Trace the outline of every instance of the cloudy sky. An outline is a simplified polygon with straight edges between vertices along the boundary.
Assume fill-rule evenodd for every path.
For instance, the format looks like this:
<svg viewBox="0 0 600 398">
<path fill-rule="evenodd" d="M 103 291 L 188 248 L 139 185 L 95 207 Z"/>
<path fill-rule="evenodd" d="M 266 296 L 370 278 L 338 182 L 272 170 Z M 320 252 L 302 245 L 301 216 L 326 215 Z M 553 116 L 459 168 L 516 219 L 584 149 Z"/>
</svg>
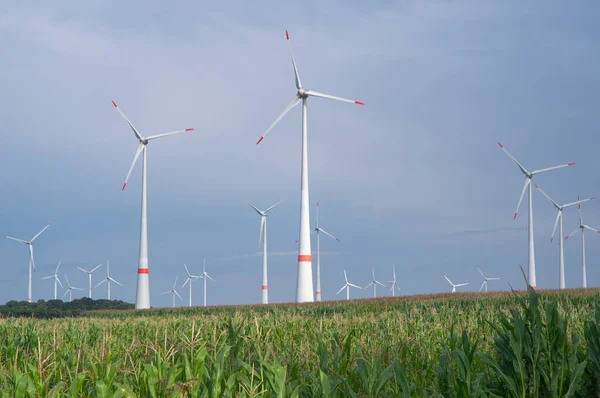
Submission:
<svg viewBox="0 0 600 398">
<path fill-rule="evenodd" d="M 51 274 L 60 259 L 73 286 L 86 287 L 87 277 L 74 266 L 91 267 L 110 259 L 112 275 L 126 286 L 113 288 L 113 297 L 134 302 L 139 235 L 141 164 L 135 168 L 125 193 L 120 190 L 137 145 L 135 137 L 110 104 L 114 100 L 144 135 L 194 126 L 194 133 L 153 141 L 148 147 L 148 199 L 151 305 L 169 306 L 170 296 L 161 296 L 178 275 L 180 288 L 186 262 L 192 272 L 201 272 L 203 258 L 216 283 L 209 282 L 209 304 L 259 303 L 262 261 L 257 244 L 260 219 L 243 201 L 265 208 L 281 199 L 286 201 L 269 215 L 269 282 L 271 303 L 294 301 L 299 220 L 301 108 L 294 109 L 258 147 L 254 143 L 296 93 L 284 32 L 289 30 L 303 84 L 310 89 L 364 101 L 364 108 L 315 98 L 309 102 L 309 167 L 311 211 L 319 200 L 322 226 L 341 240 L 322 240 L 323 299 L 337 299 L 345 268 L 352 283 L 367 285 L 373 266 L 378 280 L 389 281 L 393 262 L 404 294 L 450 291 L 444 273 L 457 282 L 471 282 L 466 290 L 477 290 L 482 281 L 475 267 L 522 287 L 519 264 L 527 265 L 526 206 L 514 222 L 512 218 L 524 178 L 496 144 L 498 140 L 529 169 L 577 161 L 577 166 L 541 175 L 534 180 L 558 202 L 570 202 L 581 196 L 600 195 L 597 170 L 600 37 L 598 1 L 556 1 L 404 0 L 373 3 L 359 2 L 179 3 L 99 1 L 30 2 L 4 1 L 0 16 L 0 38 L 2 45 L 0 115 L 0 224 L 2 233 L 28 239 L 50 221 L 54 224 L 37 240 L 33 300 L 51 298 L 53 285 L 40 277 Z M 549 243 L 556 211 L 538 192 L 533 193 L 538 287 L 558 287 L 558 246 Z M 11 240 L 0 241 L 0 302 L 27 298 L 27 248 Z M 579 239 L 565 243 L 567 287 L 581 286 L 581 248 Z M 600 286 L 600 235 L 587 237 L 588 285 Z M 584 206 L 584 222 L 600 229 L 600 202 Z M 565 211 L 565 235 L 577 227 L 577 211 Z M 195 303 L 201 303 L 201 282 L 194 285 Z M 368 297 L 371 291 L 357 291 L 353 297 Z M 94 291 L 95 297 L 106 296 L 105 287 Z M 508 289 L 504 280 L 489 288 Z M 93 278 L 98 282 L 106 269 L 100 268 Z"/>
</svg>

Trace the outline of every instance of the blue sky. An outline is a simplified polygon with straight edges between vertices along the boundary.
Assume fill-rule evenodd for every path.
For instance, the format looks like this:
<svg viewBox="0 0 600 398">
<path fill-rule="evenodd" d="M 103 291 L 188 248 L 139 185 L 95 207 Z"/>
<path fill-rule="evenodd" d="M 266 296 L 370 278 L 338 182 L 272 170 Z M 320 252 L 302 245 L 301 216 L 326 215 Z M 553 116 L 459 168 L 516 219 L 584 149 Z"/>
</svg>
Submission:
<svg viewBox="0 0 600 398">
<path fill-rule="evenodd" d="M 536 182 L 559 203 L 600 194 L 596 172 L 600 45 L 600 5 L 596 2 L 522 1 L 405 1 L 378 4 L 335 2 L 201 4 L 181 1 L 174 7 L 163 2 L 67 1 L 58 4 L 10 2 L 0 13 L 0 36 L 3 47 L 0 149 L 0 225 L 3 233 L 27 239 L 51 220 L 53 226 L 37 240 L 33 298 L 51 298 L 53 285 L 39 278 L 51 274 L 59 259 L 72 284 L 86 288 L 86 276 L 74 266 L 90 267 L 110 259 L 112 275 L 126 286 L 113 288 L 113 297 L 134 302 L 138 248 L 141 166 L 135 168 L 125 193 L 120 190 L 137 145 L 134 136 L 109 103 L 114 99 L 144 135 L 194 126 L 194 133 L 153 142 L 148 146 L 148 198 L 151 305 L 169 306 L 171 297 L 158 294 L 170 288 L 176 275 L 183 283 L 183 262 L 199 273 L 204 257 L 215 284 L 209 283 L 209 304 L 259 303 L 262 263 L 257 244 L 260 218 L 244 203 L 245 199 L 263 208 L 281 199 L 287 200 L 269 215 L 269 283 L 271 303 L 294 301 L 300 191 L 300 108 L 294 109 L 258 148 L 254 143 L 295 94 L 292 69 L 285 42 L 285 29 L 289 30 L 303 84 L 310 89 L 364 101 L 365 108 L 315 98 L 309 104 L 309 167 L 311 211 L 319 200 L 322 226 L 342 240 L 322 240 L 323 299 L 335 299 L 346 268 L 351 282 L 366 286 L 373 266 L 379 280 L 389 281 L 393 262 L 404 294 L 450 291 L 444 273 L 457 282 L 471 282 L 467 290 L 477 290 L 482 283 L 475 266 L 522 287 L 519 264 L 527 264 L 526 206 L 514 222 L 512 217 L 523 182 L 521 173 L 497 147 L 498 140 L 530 170 L 575 161 L 577 166 L 536 177 Z M 536 192 L 534 210 L 538 287 L 558 287 L 558 247 L 549 243 L 556 211 Z M 0 241 L 0 302 L 27 297 L 27 248 L 9 240 Z M 568 288 L 581 285 L 580 240 L 565 244 L 566 279 Z M 600 237 L 587 234 L 588 285 L 600 286 Z M 598 202 L 584 206 L 585 222 L 600 229 Z M 565 211 L 565 235 L 577 227 L 576 209 Z M 200 304 L 202 287 L 196 283 L 194 302 Z M 506 282 L 490 284 L 491 289 L 507 289 Z M 360 291 L 354 297 L 368 297 L 372 292 Z M 95 291 L 95 297 L 105 296 L 105 289 Z M 98 282 L 105 270 L 93 275 Z"/>
</svg>

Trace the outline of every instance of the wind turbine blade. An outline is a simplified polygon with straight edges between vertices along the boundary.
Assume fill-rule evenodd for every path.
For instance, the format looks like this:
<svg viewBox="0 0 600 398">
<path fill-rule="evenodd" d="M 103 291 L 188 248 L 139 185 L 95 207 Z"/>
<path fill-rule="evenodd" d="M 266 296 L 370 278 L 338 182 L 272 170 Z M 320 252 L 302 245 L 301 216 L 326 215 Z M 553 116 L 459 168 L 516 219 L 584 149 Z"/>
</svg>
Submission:
<svg viewBox="0 0 600 398">
<path fill-rule="evenodd" d="M 284 201 L 286 199 L 283 199 L 281 200 L 275 204 L 265 210 L 264 213 L 268 213 L 271 210 L 276 207 Z"/>
<path fill-rule="evenodd" d="M 101 264 L 98 265 L 89 272 L 92 273 L 101 266 L 103 265 Z"/>
<path fill-rule="evenodd" d="M 321 228 L 319 228 L 319 231 L 323 233 L 328 236 L 337 241 L 339 241 L 339 238 L 336 237 L 332 235 L 326 231 Z"/>
<path fill-rule="evenodd" d="M 85 289 L 77 287 L 71 287 L 71 289 L 76 290 L 81 290 L 81 291 Z"/>
<path fill-rule="evenodd" d="M 266 222 L 266 218 L 263 214 L 261 217 L 260 230 L 259 236 L 258 247 L 260 248 L 261 243 L 263 238 L 263 233 L 265 226 Z"/>
<path fill-rule="evenodd" d="M 388 287 L 384 284 L 378 281 L 375 281 L 376 284 L 378 284 L 383 287 L 387 288 Z"/>
<path fill-rule="evenodd" d="M 336 295 L 342 292 L 346 287 L 346 285 L 344 285 L 336 294 Z"/>
<path fill-rule="evenodd" d="M 206 261 L 205 257 L 203 260 L 203 275 L 206 275 L 205 267 Z"/>
<path fill-rule="evenodd" d="M 448 277 L 444 275 L 445 279 L 453 286 L 455 285 L 448 279 L 450 278 L 446 278 Z"/>
<path fill-rule="evenodd" d="M 106 278 L 113 282 L 122 287 L 124 286 L 119 282 L 111 277 Z"/>
<path fill-rule="evenodd" d="M 593 200 L 596 198 L 594 197 L 590 197 L 592 198 L 589 198 L 566 204 L 562 206 L 563 208 L 571 206 L 577 204 L 579 205 L 581 203 Z"/>
<path fill-rule="evenodd" d="M 364 105 L 364 103 L 363 102 L 347 99 L 341 97 L 333 96 L 327 94 L 321 93 L 314 91 L 309 91 L 311 90 L 307 91 L 306 92 L 307 95 L 316 97 L 329 99 L 349 103 L 360 105 Z"/>
<path fill-rule="evenodd" d="M 34 242 L 43 232 L 51 226 L 51 223 L 50 223 L 47 225 L 38 233 L 30 240 L 30 243 Z"/>
<path fill-rule="evenodd" d="M 458 284 L 454 286 L 456 287 L 465 286 L 469 284 L 470 283 L 461 283 L 463 284 Z"/>
<path fill-rule="evenodd" d="M 490 280 L 499 280 L 502 278 L 493 277 L 495 278 L 487 278 L 488 282 Z"/>
<path fill-rule="evenodd" d="M 23 244 L 27 244 L 30 243 L 24 240 L 20 239 L 5 235 L 5 238 L 16 241 Z"/>
<path fill-rule="evenodd" d="M 62 299 L 68 294 L 70 289 L 67 289 L 61 298 Z"/>
<path fill-rule="evenodd" d="M 192 277 L 192 276 L 189 271 L 185 263 L 184 266 L 184 267 L 188 276 L 188 279 Z"/>
<path fill-rule="evenodd" d="M 319 228 L 319 204 L 317 200 L 316 205 L 316 226 L 315 230 L 316 232 Z"/>
<path fill-rule="evenodd" d="M 182 286 L 183 289 L 191 279 L 191 277 L 188 277 L 185 282 Z"/>
<path fill-rule="evenodd" d="M 555 234 L 556 230 L 561 214 L 561 210 L 559 209 L 557 213 L 557 214 L 553 230 L 551 237 L 550 242 L 552 242 Z"/>
<path fill-rule="evenodd" d="M 104 283 L 107 282 L 107 279 L 103 279 L 103 280 L 93 287 L 94 289 L 98 287 Z"/>
<path fill-rule="evenodd" d="M 174 282 L 172 290 L 175 290 L 175 288 L 178 278 L 178 276 L 176 276 L 176 278 Z"/>
<path fill-rule="evenodd" d="M 211 281 L 216 282 L 214 279 L 207 274 L 206 273 L 206 277 L 211 280 Z"/>
<path fill-rule="evenodd" d="M 61 282 L 57 275 L 54 275 L 55 278 L 58 283 L 61 287 L 62 288 L 64 287 Z"/>
<path fill-rule="evenodd" d="M 59 267 L 60 269 L 61 261 L 59 261 L 55 271 L 55 275 L 59 274 L 58 273 Z"/>
<path fill-rule="evenodd" d="M 71 288 L 70 283 L 68 279 L 67 275 L 65 275 L 66 283 L 67 281 L 67 285 L 70 289 L 70 286 Z"/>
<path fill-rule="evenodd" d="M 600 230 L 596 230 L 596 229 L 589 227 L 591 226 L 585 225 L 584 224 L 584 228 L 588 229 L 595 232 L 600 233 Z"/>
<path fill-rule="evenodd" d="M 522 172 L 523 174 L 528 175 L 528 171 L 508 152 L 500 142 L 498 142 L 499 147 L 504 151 L 507 155 L 519 168 Z"/>
<path fill-rule="evenodd" d="M 169 291 L 167 291 L 160 293 L 160 295 L 164 295 L 169 293 L 173 293 L 172 292 L 170 289 Z"/>
<path fill-rule="evenodd" d="M 555 166 L 548 168 L 537 170 L 532 172 L 531 175 L 534 175 L 549 171 L 561 168 L 572 166 L 573 166 L 577 163 L 567 163 L 569 164 L 558 165 L 560 166 Z"/>
<path fill-rule="evenodd" d="M 151 140 L 158 138 L 179 134 L 192 131 L 195 129 L 191 128 L 186 128 L 186 129 L 170 132 L 153 135 L 146 138 L 148 141 Z"/>
<path fill-rule="evenodd" d="M 250 203 L 248 202 L 246 202 L 250 207 L 254 209 L 256 213 L 262 216 L 263 214 L 263 212 L 259 209 Z"/>
<path fill-rule="evenodd" d="M 88 273 L 89 273 L 88 271 L 78 266 L 76 266 L 77 269 L 83 272 Z"/>
<path fill-rule="evenodd" d="M 183 300 L 182 298 L 177 291 L 173 290 L 175 291 L 173 291 L 176 296 L 181 300 Z"/>
<path fill-rule="evenodd" d="M 552 204 L 558 209 L 560 209 L 560 206 L 553 200 L 536 184 L 534 184 L 535 188 Z"/>
<path fill-rule="evenodd" d="M 142 136 L 129 120 L 125 115 L 120 109 L 114 101 L 112 101 L 112 103 L 115 108 L 126 122 L 132 130 L 137 138 L 141 141 L 143 140 L 143 137 Z"/>
<path fill-rule="evenodd" d="M 395 266 L 395 264 L 393 264 L 393 277 L 394 281 L 396 281 Z"/>
<path fill-rule="evenodd" d="M 346 275 L 346 271 L 344 268 L 344 275 L 346 283 L 348 283 L 347 274 Z"/>
<path fill-rule="evenodd" d="M 486 279 L 484 275 L 478 266 L 477 269 L 483 278 Z"/>
<path fill-rule="evenodd" d="M 294 70 L 295 78 L 295 84 L 298 90 L 302 87 L 297 67 L 293 53 L 290 41 L 290 39 L 288 31 L 286 29 L 286 38 L 288 45 L 289 51 L 293 66 Z"/>
<path fill-rule="evenodd" d="M 43 277 L 40 279 L 44 280 L 48 279 L 55 278 L 55 275 L 50 275 L 52 276 Z"/>
<path fill-rule="evenodd" d="M 563 239 L 567 240 L 568 239 L 574 235 L 581 230 L 581 227 L 578 227 L 577 229 L 568 235 Z"/>
<path fill-rule="evenodd" d="M 266 131 L 260 138 L 257 142 L 256 145 L 258 145 L 267 135 L 279 122 L 290 110 L 300 102 L 300 98 L 296 96 L 287 106 L 284 110 L 277 118 L 269 127 Z"/>
<path fill-rule="evenodd" d="M 131 165 L 128 172 L 122 188 L 123 192 L 127 184 L 129 178 L 140 154 L 144 150 L 145 146 L 141 141 L 137 149 L 135 154 Z"/>
<path fill-rule="evenodd" d="M 365 286 L 365 290 L 366 289 L 372 286 L 373 284 L 373 282 L 370 282 L 369 284 Z"/>
<path fill-rule="evenodd" d="M 484 280 L 479 290 L 479 292 L 481 292 L 486 283 L 486 280 Z"/>
<path fill-rule="evenodd" d="M 363 289 L 362 287 L 349 283 L 348 282 L 348 286 L 354 287 L 359 289 Z"/>
<path fill-rule="evenodd" d="M 525 183 L 522 190 L 517 206 L 513 219 L 516 219 L 518 211 L 524 195 L 527 188 L 531 182 L 531 179 L 528 177 L 526 177 Z"/>
<path fill-rule="evenodd" d="M 30 253 L 30 259 L 32 266 L 32 267 L 35 273 L 36 268 L 35 264 L 34 257 L 33 245 L 29 244 L 31 245 L 28 245 Z"/>
</svg>

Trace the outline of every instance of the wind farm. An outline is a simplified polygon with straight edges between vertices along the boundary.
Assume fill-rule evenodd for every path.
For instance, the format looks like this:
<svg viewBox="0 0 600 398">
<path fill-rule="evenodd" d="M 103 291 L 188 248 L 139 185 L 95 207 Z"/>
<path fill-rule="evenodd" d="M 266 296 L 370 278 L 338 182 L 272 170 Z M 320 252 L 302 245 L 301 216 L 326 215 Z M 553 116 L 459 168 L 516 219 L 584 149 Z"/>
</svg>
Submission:
<svg viewBox="0 0 600 398">
<path fill-rule="evenodd" d="M 0 221 L 6 237 L 0 244 L 0 359 L 0 391 L 7 396 L 409 397 L 594 396 L 600 391 L 600 244 L 600 210 L 595 199 L 600 187 L 596 174 L 597 125 L 599 8 L 589 4 L 494 2 L 324 3 L 311 0 L 257 7 L 234 0 L 231 4 L 139 4 L 135 1 L 111 4 L 13 4 L 0 17 L 6 55 L 0 65 L 3 80 Z"/>
</svg>

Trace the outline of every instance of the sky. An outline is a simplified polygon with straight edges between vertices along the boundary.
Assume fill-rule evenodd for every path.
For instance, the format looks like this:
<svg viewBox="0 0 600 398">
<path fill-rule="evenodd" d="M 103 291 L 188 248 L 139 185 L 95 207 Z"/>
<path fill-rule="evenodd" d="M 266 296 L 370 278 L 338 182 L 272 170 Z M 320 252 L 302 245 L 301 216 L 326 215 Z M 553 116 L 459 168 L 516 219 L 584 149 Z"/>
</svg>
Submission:
<svg viewBox="0 0 600 398">
<path fill-rule="evenodd" d="M 302 81 L 306 88 L 365 102 L 365 107 L 312 98 L 308 108 L 309 180 L 312 225 L 316 200 L 320 205 L 320 225 L 341 240 L 321 239 L 322 292 L 324 300 L 342 299 L 343 269 L 353 284 L 368 285 L 373 267 L 378 280 L 388 284 L 394 263 L 402 294 L 449 292 L 444 274 L 456 283 L 470 282 L 463 291 L 479 290 L 482 280 L 475 267 L 504 280 L 489 285 L 492 291 L 525 285 L 518 265 L 527 266 L 527 206 L 512 220 L 524 177 L 497 145 L 500 141 L 527 169 L 537 169 L 576 161 L 576 166 L 536 176 L 534 181 L 560 204 L 600 194 L 597 170 L 600 39 L 600 3 L 594 1 L 399 0 L 374 3 L 331 1 L 230 3 L 89 1 L 37 2 L 5 1 L 0 12 L 0 41 L 2 49 L 0 111 L 0 232 L 28 240 L 49 222 L 53 225 L 36 240 L 33 300 L 52 298 L 54 283 L 40 278 L 52 274 L 59 260 L 62 282 L 66 273 L 72 285 L 87 289 L 87 276 L 74 267 L 90 268 L 110 260 L 111 275 L 125 286 L 113 286 L 112 298 L 134 302 L 139 242 L 141 163 L 136 166 L 124 193 L 120 190 L 138 144 L 135 137 L 111 105 L 113 99 L 144 136 L 193 126 L 191 133 L 154 141 L 148 145 L 148 223 L 151 306 L 170 306 L 172 296 L 159 294 L 170 289 L 177 276 L 182 305 L 187 304 L 184 262 L 192 273 L 201 273 L 203 258 L 215 282 L 208 281 L 208 305 L 260 303 L 262 254 L 258 246 L 260 218 L 244 202 L 263 208 L 285 199 L 268 217 L 269 302 L 292 302 L 295 298 L 300 191 L 301 107 L 293 109 L 258 147 L 254 143 L 297 93 L 284 33 L 288 29 Z M 558 246 L 549 242 L 557 212 L 538 192 L 534 192 L 534 223 L 538 288 L 558 288 Z M 4 239 L 0 241 L 0 302 L 27 299 L 27 247 Z M 581 286 L 581 242 L 575 238 L 564 244 L 567 288 Z M 600 236 L 586 234 L 588 286 L 600 286 Z M 599 200 L 583 205 L 584 222 L 600 230 Z M 564 235 L 578 227 L 577 209 L 564 212 Z M 193 284 L 194 304 L 201 304 L 202 283 Z M 372 290 L 351 291 L 352 298 L 372 296 Z M 104 266 L 93 274 L 94 285 L 106 275 Z M 93 291 L 94 298 L 107 296 L 104 286 Z"/>
</svg>

